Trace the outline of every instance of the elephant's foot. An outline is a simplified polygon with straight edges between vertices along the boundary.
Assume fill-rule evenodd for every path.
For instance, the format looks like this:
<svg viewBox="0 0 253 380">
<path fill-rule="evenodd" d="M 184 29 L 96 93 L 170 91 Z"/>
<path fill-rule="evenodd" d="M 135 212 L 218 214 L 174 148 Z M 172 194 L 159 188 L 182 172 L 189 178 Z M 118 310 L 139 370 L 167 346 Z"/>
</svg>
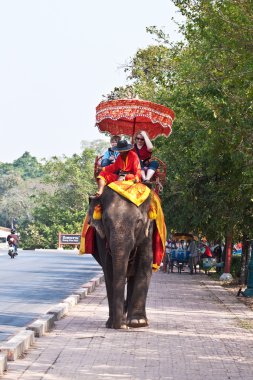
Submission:
<svg viewBox="0 0 253 380">
<path fill-rule="evenodd" d="M 122 323 L 119 329 L 127 329 L 128 327 L 126 323 Z M 113 328 L 118 328 L 116 327 L 115 327 Z"/>
<path fill-rule="evenodd" d="M 141 327 L 145 327 L 149 325 L 148 320 L 145 318 L 133 318 L 135 317 L 132 318 L 127 320 L 127 326 L 130 327 L 136 328 Z"/>
<path fill-rule="evenodd" d="M 109 317 L 106 323 L 106 328 L 113 328 L 113 322 L 112 317 Z"/>
<path fill-rule="evenodd" d="M 122 329 L 127 329 L 128 327 L 125 321 L 120 324 L 119 326 L 115 326 L 113 323 L 113 321 L 112 317 L 109 317 L 106 323 L 106 328 Z"/>
</svg>

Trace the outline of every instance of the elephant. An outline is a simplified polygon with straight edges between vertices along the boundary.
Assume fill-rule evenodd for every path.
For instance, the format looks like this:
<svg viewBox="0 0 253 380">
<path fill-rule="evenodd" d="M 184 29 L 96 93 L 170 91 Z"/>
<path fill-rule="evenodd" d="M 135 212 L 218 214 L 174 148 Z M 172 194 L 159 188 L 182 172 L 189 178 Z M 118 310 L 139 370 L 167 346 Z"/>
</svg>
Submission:
<svg viewBox="0 0 253 380">
<path fill-rule="evenodd" d="M 152 273 L 153 252 L 152 247 L 152 243 L 153 227 L 154 221 L 149 219 L 148 214 L 151 199 L 151 195 L 138 207 L 133 203 L 126 199 L 110 188 L 106 186 L 102 195 L 96 199 L 90 199 L 89 211 L 90 225 L 94 227 L 96 231 L 96 251 L 93 255 L 102 268 L 104 274 L 109 310 L 109 317 L 106 323 L 106 328 L 122 329 L 130 327 L 143 327 L 148 326 L 148 320 L 146 314 L 146 301 Z M 102 215 L 100 220 L 94 219 L 93 215 L 94 209 L 98 204 L 102 206 Z"/>
</svg>

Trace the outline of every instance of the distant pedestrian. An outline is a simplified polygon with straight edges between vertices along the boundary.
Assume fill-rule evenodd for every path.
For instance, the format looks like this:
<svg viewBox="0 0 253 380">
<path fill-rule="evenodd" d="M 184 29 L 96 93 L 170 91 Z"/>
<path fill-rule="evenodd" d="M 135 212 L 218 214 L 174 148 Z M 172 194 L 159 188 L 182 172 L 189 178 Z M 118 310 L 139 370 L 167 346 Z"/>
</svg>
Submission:
<svg viewBox="0 0 253 380">
<path fill-rule="evenodd" d="M 220 245 L 218 243 L 216 246 L 215 244 L 213 251 L 213 255 L 215 258 L 217 263 L 221 263 L 222 261 L 222 249 Z M 221 272 L 221 267 L 219 266 L 217 267 L 216 268 L 216 272 Z"/>
<path fill-rule="evenodd" d="M 193 269 L 196 274 L 196 269 L 198 262 L 198 248 L 196 243 L 194 239 L 190 242 L 190 243 L 188 247 L 188 251 L 190 252 L 189 258 L 190 274 L 193 274 Z"/>
<path fill-rule="evenodd" d="M 167 240 L 165 246 L 165 267 L 166 271 L 168 271 L 169 274 L 170 266 L 170 259 L 172 246 L 172 242 L 171 240 Z"/>
<path fill-rule="evenodd" d="M 202 257 L 206 257 L 204 258 L 208 257 L 211 258 L 212 256 L 212 252 L 209 246 L 205 243 L 204 245 L 203 243 L 202 256 Z"/>
</svg>

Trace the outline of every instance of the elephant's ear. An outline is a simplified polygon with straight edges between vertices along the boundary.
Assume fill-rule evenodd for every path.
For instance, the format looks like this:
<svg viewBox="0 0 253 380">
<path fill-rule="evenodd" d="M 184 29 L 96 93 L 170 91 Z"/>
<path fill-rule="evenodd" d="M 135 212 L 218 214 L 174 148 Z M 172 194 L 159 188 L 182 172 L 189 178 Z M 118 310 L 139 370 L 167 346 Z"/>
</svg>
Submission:
<svg viewBox="0 0 253 380">
<path fill-rule="evenodd" d="M 89 212 L 89 216 L 90 224 L 94 227 L 96 231 L 103 240 L 105 237 L 105 233 L 102 221 L 102 207 L 99 199 L 93 199 L 91 200 L 90 201 Z"/>
</svg>

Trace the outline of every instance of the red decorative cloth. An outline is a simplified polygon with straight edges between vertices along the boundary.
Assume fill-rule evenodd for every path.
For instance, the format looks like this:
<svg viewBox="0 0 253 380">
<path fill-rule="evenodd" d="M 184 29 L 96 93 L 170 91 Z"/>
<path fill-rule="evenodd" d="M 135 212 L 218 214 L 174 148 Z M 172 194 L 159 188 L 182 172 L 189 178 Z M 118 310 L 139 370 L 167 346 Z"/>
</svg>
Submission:
<svg viewBox="0 0 253 380">
<path fill-rule="evenodd" d="M 94 227 L 86 224 L 85 220 L 81 235 L 81 242 L 79 252 L 79 254 L 96 254 L 97 252 L 97 248 L 95 242 L 95 236 L 96 232 Z M 154 225 L 153 238 L 152 244 L 153 254 L 153 263 L 152 267 L 153 271 L 157 271 L 159 268 L 163 259 L 164 253 L 164 249 L 160 234 L 158 230 L 156 225 Z"/>
<path fill-rule="evenodd" d="M 79 252 L 81 254 L 86 254 L 84 253 L 91 254 L 95 254 L 96 252 L 95 239 L 95 229 L 94 227 L 89 225 L 88 223 L 89 215 L 87 214 L 84 220 L 82 229 L 81 234 L 81 240 Z"/>
<path fill-rule="evenodd" d="M 158 195 L 154 192 L 152 192 L 151 204 L 155 211 L 156 216 L 154 226 L 152 241 L 153 259 L 153 263 L 152 267 L 153 271 L 157 271 L 161 264 L 164 254 L 165 250 L 166 234 L 166 227 L 164 219 L 164 215 L 161 207 L 161 203 Z M 88 224 L 88 214 L 84 221 L 81 236 L 80 251 L 79 249 L 80 254 L 88 253 L 92 254 L 96 253 L 97 248 L 95 242 L 95 236 L 96 232 L 94 227 Z M 144 186 L 141 184 L 137 184 L 133 186 Z M 125 183 L 125 186 L 130 186 Z M 125 196 L 124 195 L 121 191 L 121 195 Z"/>
<path fill-rule="evenodd" d="M 163 259 L 164 253 L 164 246 L 156 224 L 154 225 L 153 238 L 152 244 L 153 254 L 153 263 L 152 267 L 153 271 L 157 271 L 159 268 Z"/>
</svg>

